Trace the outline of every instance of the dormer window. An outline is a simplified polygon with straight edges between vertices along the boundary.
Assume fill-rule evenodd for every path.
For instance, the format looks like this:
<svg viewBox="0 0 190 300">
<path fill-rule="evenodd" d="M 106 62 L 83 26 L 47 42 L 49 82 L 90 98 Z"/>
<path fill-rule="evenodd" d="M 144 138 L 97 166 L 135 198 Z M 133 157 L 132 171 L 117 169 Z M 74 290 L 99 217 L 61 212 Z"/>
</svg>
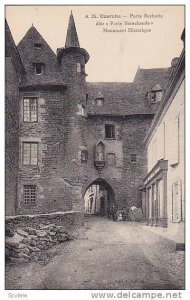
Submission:
<svg viewBox="0 0 190 300">
<path fill-rule="evenodd" d="M 40 75 L 44 73 L 44 64 L 40 63 L 35 63 L 34 65 L 35 69 L 35 73 L 36 75 Z"/>
<path fill-rule="evenodd" d="M 98 106 L 103 106 L 104 104 L 104 97 L 102 93 L 100 91 L 95 99 L 95 104 Z"/>
<path fill-rule="evenodd" d="M 34 48 L 37 49 L 42 49 L 42 44 L 38 43 L 34 43 Z"/>
<path fill-rule="evenodd" d="M 103 106 L 103 104 L 104 100 L 102 99 L 96 99 L 96 105 L 99 106 Z"/>
<path fill-rule="evenodd" d="M 84 105 L 80 104 L 76 105 L 78 106 L 79 114 L 80 115 L 82 116 L 86 116 L 86 110 Z"/>
<path fill-rule="evenodd" d="M 163 93 L 162 89 L 159 84 L 157 84 L 150 90 L 152 91 L 148 92 L 148 96 L 147 97 L 151 104 L 152 103 L 156 103 L 161 101 Z"/>
</svg>

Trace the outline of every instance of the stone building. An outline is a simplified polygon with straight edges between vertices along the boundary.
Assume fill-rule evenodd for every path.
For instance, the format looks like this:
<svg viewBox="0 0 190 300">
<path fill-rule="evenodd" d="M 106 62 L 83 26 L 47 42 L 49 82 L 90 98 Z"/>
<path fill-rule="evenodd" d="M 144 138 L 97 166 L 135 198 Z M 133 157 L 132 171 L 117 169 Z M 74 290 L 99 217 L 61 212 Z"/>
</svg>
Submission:
<svg viewBox="0 0 190 300">
<path fill-rule="evenodd" d="M 85 213 L 90 214 L 103 215 L 107 215 L 105 214 L 109 213 L 108 209 L 106 206 L 108 202 L 107 195 L 108 197 L 108 193 L 104 185 L 101 185 L 100 181 L 98 182 L 100 183 L 91 185 L 87 190 L 84 197 Z"/>
<path fill-rule="evenodd" d="M 19 44 L 15 46 L 9 28 L 6 29 L 6 44 L 11 50 L 7 55 L 9 61 L 16 62 L 13 66 L 7 65 L 10 71 L 6 74 L 9 79 L 13 78 L 15 92 L 11 90 L 12 85 L 7 80 L 6 93 L 7 97 L 6 130 L 6 167 L 7 171 L 6 190 L 6 214 L 26 214 L 73 210 L 84 212 L 84 195 L 91 185 L 102 185 L 106 191 L 106 209 L 109 210 L 110 205 L 117 204 L 118 208 L 127 208 L 132 206 L 141 207 L 142 203 L 141 190 L 143 180 L 147 174 L 147 151 L 144 140 L 155 114 L 160 106 L 162 97 L 165 93 L 172 67 L 151 69 L 138 69 L 132 83 L 118 82 L 107 83 L 95 82 L 86 82 L 85 64 L 89 61 L 89 53 L 80 46 L 73 16 L 72 13 L 69 20 L 65 46 L 57 49 L 57 54 L 54 53 L 34 26 L 30 28 Z M 10 122 L 13 109 L 15 124 Z M 14 154 L 14 163 L 10 162 L 10 156 Z"/>
<path fill-rule="evenodd" d="M 21 76 L 25 74 L 25 71 L 18 51 L 16 47 L 8 26 L 7 22 L 5 22 L 5 117 L 6 138 L 5 143 L 5 159 L 6 171 L 5 175 L 6 185 L 6 213 L 15 215 L 15 206 L 17 202 L 17 190 L 18 178 L 19 156 L 19 107 L 18 103 L 19 95 L 19 85 L 21 78 Z"/>
<path fill-rule="evenodd" d="M 184 101 L 185 97 L 184 93 L 185 69 L 185 46 L 179 58 L 172 59 L 172 67 L 170 71 L 170 76 L 162 102 L 160 107 L 145 138 L 148 154 L 148 171 L 146 176 L 144 179 L 143 200 L 146 213 L 147 224 L 157 226 L 168 227 L 168 229 L 172 234 L 182 238 L 181 241 L 183 241 L 184 231 L 185 205 L 184 180 Z M 181 38 L 184 44 L 185 42 L 185 31 L 183 31 Z"/>
</svg>

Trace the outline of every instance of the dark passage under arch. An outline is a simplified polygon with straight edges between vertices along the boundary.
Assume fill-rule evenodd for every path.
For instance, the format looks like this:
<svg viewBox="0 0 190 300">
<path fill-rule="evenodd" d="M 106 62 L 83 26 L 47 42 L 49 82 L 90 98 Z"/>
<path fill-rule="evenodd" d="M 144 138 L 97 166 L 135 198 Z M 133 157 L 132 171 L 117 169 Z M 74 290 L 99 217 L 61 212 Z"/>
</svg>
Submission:
<svg viewBox="0 0 190 300">
<path fill-rule="evenodd" d="M 115 200 L 115 197 L 113 189 L 106 181 L 100 178 L 98 178 L 90 184 L 87 188 L 85 192 L 84 198 L 85 206 L 85 213 L 89 214 L 100 215 L 107 215 L 107 217 L 110 213 L 110 207 L 114 204 Z"/>
</svg>

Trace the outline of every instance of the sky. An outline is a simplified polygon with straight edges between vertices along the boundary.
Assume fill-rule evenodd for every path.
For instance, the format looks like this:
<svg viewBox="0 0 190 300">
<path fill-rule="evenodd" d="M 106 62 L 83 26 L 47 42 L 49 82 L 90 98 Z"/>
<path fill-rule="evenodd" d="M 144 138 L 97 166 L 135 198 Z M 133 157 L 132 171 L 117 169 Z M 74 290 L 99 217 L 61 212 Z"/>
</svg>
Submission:
<svg viewBox="0 0 190 300">
<path fill-rule="evenodd" d="M 182 50 L 183 44 L 180 38 L 184 27 L 184 6 L 123 6 L 23 6 L 6 6 L 6 17 L 14 39 L 16 44 L 21 40 L 28 30 L 33 24 L 55 53 L 57 48 L 64 47 L 69 17 L 71 10 L 73 14 L 81 47 L 86 49 L 90 55 L 90 59 L 86 66 L 87 81 L 106 82 L 132 82 L 138 67 L 147 69 L 152 68 L 169 67 L 171 63 L 172 58 L 179 56 Z M 125 22 L 148 22 L 154 24 L 148 25 L 126 25 Z M 151 29 L 151 32 L 128 32 L 128 28 L 139 29 Z M 127 32 L 103 32 L 104 27 L 108 30 L 113 30 L 117 29 L 121 30 L 125 29 Z M 102 15 L 107 16 L 116 15 L 121 18 L 105 17 L 101 18 Z M 122 24 L 120 25 L 110 22 L 118 22 Z M 96 18 L 92 17 L 96 14 Z M 145 18 L 144 14 L 148 15 Z"/>
</svg>

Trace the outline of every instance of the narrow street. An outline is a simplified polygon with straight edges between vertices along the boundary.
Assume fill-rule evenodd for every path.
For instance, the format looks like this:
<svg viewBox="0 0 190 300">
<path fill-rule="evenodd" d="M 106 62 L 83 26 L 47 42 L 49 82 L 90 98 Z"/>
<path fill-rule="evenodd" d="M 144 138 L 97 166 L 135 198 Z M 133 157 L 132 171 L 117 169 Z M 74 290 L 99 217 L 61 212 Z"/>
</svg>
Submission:
<svg viewBox="0 0 190 300">
<path fill-rule="evenodd" d="M 161 243 L 159 236 L 149 231 L 141 224 L 129 222 L 114 222 L 105 218 L 95 217 L 86 217 L 86 222 L 84 232 L 77 239 L 55 247 L 56 253 L 46 266 L 35 262 L 21 265 L 8 265 L 6 269 L 6 289 L 108 289 L 140 289 L 144 290 L 153 289 L 184 289 L 184 252 L 173 252 Z"/>
</svg>

